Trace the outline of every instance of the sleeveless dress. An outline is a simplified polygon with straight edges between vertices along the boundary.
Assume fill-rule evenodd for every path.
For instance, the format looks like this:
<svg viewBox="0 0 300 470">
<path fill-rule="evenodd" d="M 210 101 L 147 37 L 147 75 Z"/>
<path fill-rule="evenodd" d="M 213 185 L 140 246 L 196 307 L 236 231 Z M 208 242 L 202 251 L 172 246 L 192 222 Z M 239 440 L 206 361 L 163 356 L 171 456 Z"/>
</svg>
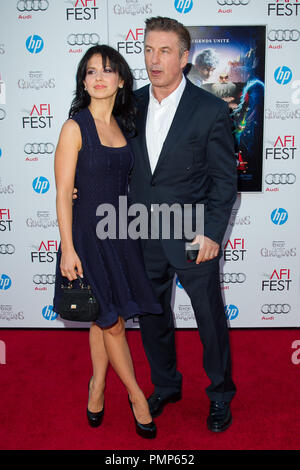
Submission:
<svg viewBox="0 0 300 470">
<path fill-rule="evenodd" d="M 100 311 L 99 316 L 96 322 L 100 327 L 107 327 L 113 325 L 120 315 L 126 320 L 135 316 L 147 314 L 162 314 L 162 308 L 155 296 L 145 270 L 143 256 L 139 239 L 135 240 L 128 237 L 124 238 L 111 238 L 101 239 L 97 237 L 96 228 L 102 217 L 96 215 L 97 207 L 101 204 L 109 204 L 115 209 L 117 223 L 116 232 L 119 233 L 119 195 L 127 198 L 128 190 L 128 177 L 133 165 L 133 155 L 128 143 L 123 147 L 118 148 L 108 147 L 101 144 L 94 119 L 89 109 L 85 108 L 77 113 L 73 118 L 80 127 L 82 139 L 82 147 L 79 153 L 75 175 L 75 186 L 78 190 L 78 196 L 73 205 L 73 224 L 72 228 L 74 248 L 82 263 L 84 282 L 90 285 L 93 293 L 99 303 Z M 68 285 L 68 279 L 62 276 L 60 268 L 61 252 L 60 244 L 57 255 L 56 275 L 53 305 L 54 310 L 59 313 L 58 306 L 61 293 L 61 284 Z M 128 226 L 127 214 L 125 219 L 120 219 Z M 72 284 L 76 286 L 76 279 Z"/>
</svg>

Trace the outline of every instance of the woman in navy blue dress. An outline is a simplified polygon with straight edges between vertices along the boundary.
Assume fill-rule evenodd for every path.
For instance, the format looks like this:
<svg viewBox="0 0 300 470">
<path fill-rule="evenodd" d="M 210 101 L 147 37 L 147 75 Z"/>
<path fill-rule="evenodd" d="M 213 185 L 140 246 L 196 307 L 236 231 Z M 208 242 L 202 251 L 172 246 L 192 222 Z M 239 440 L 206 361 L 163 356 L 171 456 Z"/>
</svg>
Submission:
<svg viewBox="0 0 300 470">
<path fill-rule="evenodd" d="M 130 149 L 130 136 L 135 130 L 132 86 L 133 80 L 128 64 L 119 53 L 109 46 L 99 45 L 90 48 L 83 57 L 78 67 L 76 92 L 69 114 L 69 119 L 63 124 L 55 156 L 55 173 L 57 192 L 57 213 L 61 242 L 58 252 L 54 301 L 54 308 L 59 314 L 60 285 L 76 279 L 78 275 L 88 282 L 100 306 L 99 318 L 91 326 L 89 335 L 93 374 L 89 384 L 89 397 L 87 411 L 88 423 L 93 426 L 99 426 L 103 420 L 105 379 L 109 362 L 126 387 L 138 434 L 147 438 L 155 437 L 156 428 L 149 411 L 148 403 L 136 380 L 131 357 L 125 334 L 125 321 L 133 316 L 162 313 L 162 309 L 155 297 L 145 271 L 139 240 L 118 237 L 98 238 L 96 228 L 100 219 L 96 214 L 99 204 L 110 204 L 115 210 L 118 221 L 119 196 L 127 197 L 128 187 L 128 177 L 133 164 L 133 155 Z M 73 187 L 77 188 L 77 199 L 72 201 Z"/>
</svg>

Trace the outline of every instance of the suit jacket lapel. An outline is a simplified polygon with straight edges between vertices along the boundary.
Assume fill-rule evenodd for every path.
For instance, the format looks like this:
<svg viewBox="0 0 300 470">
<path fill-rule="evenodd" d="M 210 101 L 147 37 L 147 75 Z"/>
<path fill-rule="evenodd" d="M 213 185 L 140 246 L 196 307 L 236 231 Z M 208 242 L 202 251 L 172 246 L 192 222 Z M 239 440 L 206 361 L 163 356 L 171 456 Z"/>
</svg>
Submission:
<svg viewBox="0 0 300 470">
<path fill-rule="evenodd" d="M 181 136 L 184 131 L 183 126 L 184 122 L 188 122 L 189 116 L 193 110 L 193 99 L 191 99 L 192 96 L 190 83 L 187 79 L 187 82 L 170 127 L 169 131 L 165 140 L 156 166 L 153 175 L 153 177 L 158 170 L 167 155 L 171 153 L 173 148 L 177 145 L 177 143 Z"/>
<path fill-rule="evenodd" d="M 139 147 L 140 152 L 144 160 L 146 169 L 152 174 L 148 152 L 147 148 L 146 137 L 146 123 L 148 110 L 149 98 L 149 86 L 144 95 L 140 100 L 138 107 L 137 132 L 138 132 L 137 139 Z"/>
<path fill-rule="evenodd" d="M 147 169 L 153 177 L 159 169 L 162 162 L 175 146 L 183 131 L 183 123 L 187 121 L 190 115 L 193 111 L 192 85 L 187 78 L 187 82 L 170 127 L 169 131 L 165 140 L 153 174 L 151 169 L 147 147 L 146 138 L 146 124 L 149 101 L 149 85 L 146 91 L 140 101 L 138 106 L 139 112 L 137 123 L 138 136 L 137 137 L 139 148 L 145 163 Z"/>
</svg>

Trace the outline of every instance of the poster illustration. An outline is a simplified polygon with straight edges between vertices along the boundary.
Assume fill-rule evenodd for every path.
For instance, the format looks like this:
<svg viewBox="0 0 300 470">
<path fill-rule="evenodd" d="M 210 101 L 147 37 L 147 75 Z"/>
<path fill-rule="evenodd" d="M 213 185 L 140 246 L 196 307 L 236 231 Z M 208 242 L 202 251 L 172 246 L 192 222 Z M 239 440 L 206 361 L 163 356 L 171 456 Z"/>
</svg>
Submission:
<svg viewBox="0 0 300 470">
<path fill-rule="evenodd" d="M 228 103 L 233 124 L 233 130 L 238 172 L 238 192 L 262 192 L 263 131 L 264 117 L 265 49 L 265 38 L 266 30 L 265 26 L 188 26 L 192 41 L 188 64 L 184 72 L 188 79 L 196 85 L 216 95 Z"/>
</svg>

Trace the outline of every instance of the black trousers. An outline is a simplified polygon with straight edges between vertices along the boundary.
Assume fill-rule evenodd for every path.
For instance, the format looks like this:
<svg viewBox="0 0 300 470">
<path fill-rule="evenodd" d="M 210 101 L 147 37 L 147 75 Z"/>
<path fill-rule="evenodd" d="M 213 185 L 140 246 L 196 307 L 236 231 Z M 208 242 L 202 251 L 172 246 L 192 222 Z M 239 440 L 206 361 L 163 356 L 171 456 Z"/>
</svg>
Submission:
<svg viewBox="0 0 300 470">
<path fill-rule="evenodd" d="M 163 307 L 164 311 L 163 315 L 146 315 L 140 317 L 140 328 L 144 347 L 151 369 L 151 378 L 156 391 L 164 397 L 181 389 L 182 375 L 177 369 L 175 343 L 175 334 L 171 300 L 174 274 L 176 273 L 181 284 L 190 298 L 203 347 L 203 363 L 204 369 L 211 382 L 206 391 L 210 400 L 230 401 L 234 396 L 236 389 L 231 376 L 231 362 L 228 330 L 221 293 L 219 277 L 219 258 L 198 264 L 190 263 L 188 267 L 183 269 L 173 268 L 166 257 L 160 240 L 146 240 L 143 251 L 146 269 L 156 295 Z M 194 356 L 191 360 L 195 360 Z"/>
</svg>

